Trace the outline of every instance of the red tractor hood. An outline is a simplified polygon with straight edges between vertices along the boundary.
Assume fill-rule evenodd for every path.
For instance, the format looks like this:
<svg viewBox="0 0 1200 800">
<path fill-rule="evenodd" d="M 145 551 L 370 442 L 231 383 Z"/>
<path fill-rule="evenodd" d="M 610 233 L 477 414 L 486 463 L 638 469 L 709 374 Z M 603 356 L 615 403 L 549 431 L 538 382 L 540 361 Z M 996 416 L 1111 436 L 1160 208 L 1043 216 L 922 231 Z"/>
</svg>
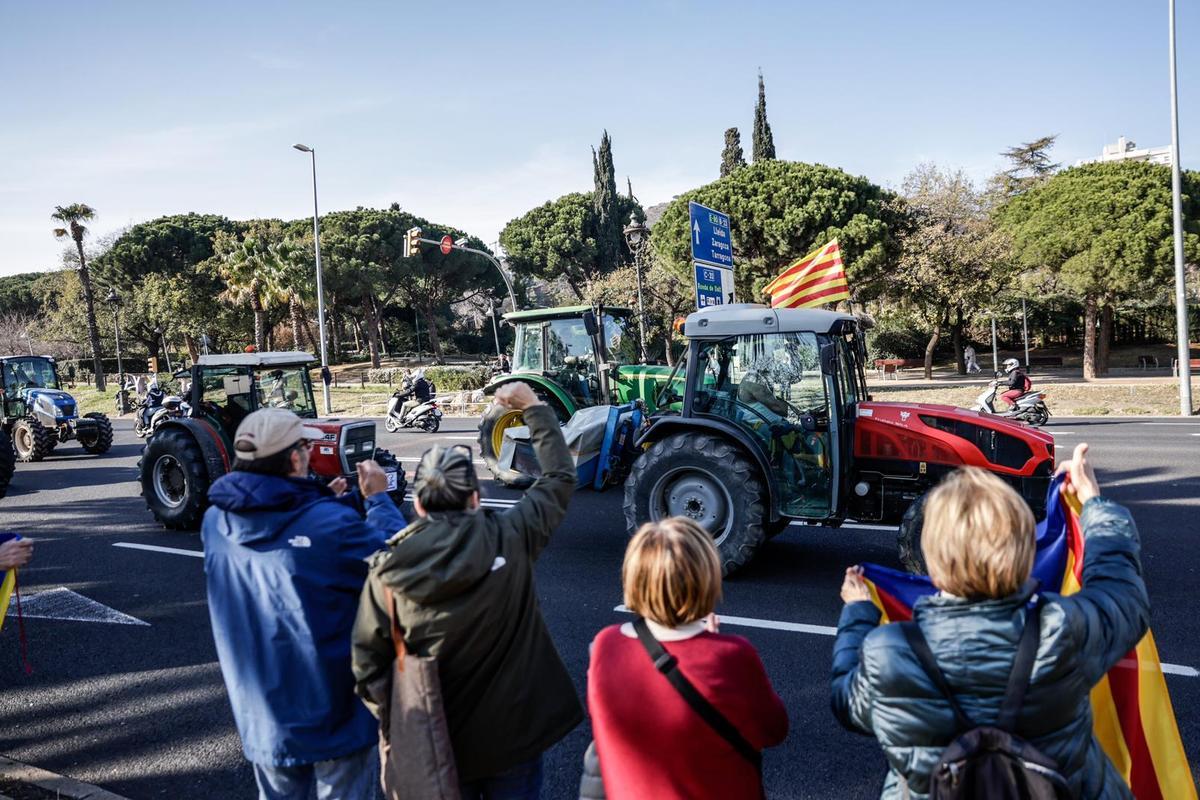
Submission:
<svg viewBox="0 0 1200 800">
<path fill-rule="evenodd" d="M 912 461 L 950 465 L 970 465 L 1013 476 L 1033 476 L 1035 472 L 1048 474 L 1054 463 L 1054 441 L 1051 435 L 1023 423 L 952 406 L 935 404 L 880 402 L 862 402 L 857 405 L 854 450 L 856 458 Z"/>
</svg>

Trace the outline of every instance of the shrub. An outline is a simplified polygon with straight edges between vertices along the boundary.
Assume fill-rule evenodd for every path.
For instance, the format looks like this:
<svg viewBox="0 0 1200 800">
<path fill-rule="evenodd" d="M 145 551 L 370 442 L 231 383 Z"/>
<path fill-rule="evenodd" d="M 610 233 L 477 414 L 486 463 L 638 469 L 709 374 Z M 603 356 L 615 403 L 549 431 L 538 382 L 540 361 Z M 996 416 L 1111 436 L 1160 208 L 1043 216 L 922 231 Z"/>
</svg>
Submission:
<svg viewBox="0 0 1200 800">
<path fill-rule="evenodd" d="M 425 378 L 435 385 L 439 392 L 474 390 L 483 388 L 491 378 L 491 371 L 489 367 L 481 366 L 438 366 L 425 368 Z M 372 369 L 367 371 L 367 382 L 375 384 L 389 384 L 389 377 L 392 384 L 399 385 L 409 368 L 390 368 Z"/>
</svg>

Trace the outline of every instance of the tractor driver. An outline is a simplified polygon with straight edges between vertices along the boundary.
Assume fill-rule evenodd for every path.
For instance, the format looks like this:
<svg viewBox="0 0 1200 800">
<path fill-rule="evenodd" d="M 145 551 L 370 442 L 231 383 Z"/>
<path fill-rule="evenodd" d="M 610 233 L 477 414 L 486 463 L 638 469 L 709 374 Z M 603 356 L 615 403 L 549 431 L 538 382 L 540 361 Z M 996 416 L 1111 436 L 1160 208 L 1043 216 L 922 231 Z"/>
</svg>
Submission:
<svg viewBox="0 0 1200 800">
<path fill-rule="evenodd" d="M 819 465 L 820 458 L 818 454 L 811 452 L 804 428 L 788 419 L 789 412 L 795 413 L 788 403 L 776 394 L 772 388 L 772 376 L 777 377 L 782 385 L 791 385 L 796 377 L 788 365 L 777 363 L 772 354 L 756 362 L 738 385 L 738 400 L 753 407 L 769 430 L 772 460 L 780 464 L 788 481 L 797 485 L 805 485 L 803 466 L 805 462 Z"/>
</svg>

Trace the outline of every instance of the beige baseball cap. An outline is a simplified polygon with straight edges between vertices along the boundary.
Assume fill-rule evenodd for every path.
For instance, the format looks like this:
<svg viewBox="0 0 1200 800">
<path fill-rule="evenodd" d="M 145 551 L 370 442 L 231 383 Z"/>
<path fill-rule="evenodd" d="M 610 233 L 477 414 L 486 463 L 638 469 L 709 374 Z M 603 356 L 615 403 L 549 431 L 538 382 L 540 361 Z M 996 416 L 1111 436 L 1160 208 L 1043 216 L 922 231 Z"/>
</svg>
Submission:
<svg viewBox="0 0 1200 800">
<path fill-rule="evenodd" d="M 281 452 L 303 440 L 315 441 L 323 438 L 324 432 L 317 428 L 304 425 L 300 417 L 290 410 L 279 408 L 264 408 L 249 414 L 238 427 L 234 442 L 234 449 L 239 460 L 255 460 L 265 458 Z"/>
</svg>

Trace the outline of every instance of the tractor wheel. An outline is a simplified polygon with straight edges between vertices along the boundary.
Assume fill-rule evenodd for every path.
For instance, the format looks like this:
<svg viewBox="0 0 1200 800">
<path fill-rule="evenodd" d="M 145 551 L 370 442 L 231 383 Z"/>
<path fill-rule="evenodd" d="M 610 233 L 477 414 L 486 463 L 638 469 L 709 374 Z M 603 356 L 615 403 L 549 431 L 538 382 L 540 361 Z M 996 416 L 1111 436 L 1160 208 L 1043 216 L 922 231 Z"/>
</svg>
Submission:
<svg viewBox="0 0 1200 800">
<path fill-rule="evenodd" d="M 0 498 L 4 497 L 6 493 L 14 472 L 16 457 L 11 438 L 7 432 L 0 428 Z"/>
<path fill-rule="evenodd" d="M 84 435 L 76 434 L 80 444 L 88 454 L 99 455 L 108 452 L 112 445 L 113 439 L 113 432 L 111 423 L 105 414 L 98 412 L 92 412 L 84 415 L 85 418 L 96 420 L 94 431 Z"/>
<path fill-rule="evenodd" d="M 18 420 L 12 430 L 12 438 L 17 460 L 24 462 L 35 462 L 40 461 L 52 452 L 56 443 L 56 435 L 54 431 L 42 425 L 36 418 L 30 416 Z"/>
<path fill-rule="evenodd" d="M 194 530 L 199 527 L 207 502 L 207 493 L 210 483 L 201 449 L 189 432 L 179 429 L 160 430 L 146 444 L 139 465 L 143 497 L 152 513 L 165 528 L 177 530 Z"/>
<path fill-rule="evenodd" d="M 682 432 L 657 442 L 635 462 L 625 486 L 624 508 L 628 533 L 632 535 L 642 522 L 683 515 L 694 520 L 711 534 L 720 556 L 723 573 L 727 575 L 746 564 L 767 537 L 765 494 L 757 465 L 732 443 L 719 437 Z"/>
<path fill-rule="evenodd" d="M 927 575 L 927 567 L 921 547 L 921 532 L 923 525 L 923 511 L 925 495 L 915 499 L 905 512 L 900 521 L 897 541 L 899 559 L 904 567 L 912 574 Z"/>
<path fill-rule="evenodd" d="M 523 413 L 517 410 L 507 409 L 494 403 L 488 406 L 480 421 L 478 442 L 481 456 L 496 481 L 509 488 L 521 490 L 526 489 L 534 483 L 536 477 L 510 468 L 502 468 L 498 462 L 506 430 L 524 425 Z"/>
<path fill-rule="evenodd" d="M 777 520 L 772 522 L 764 522 L 764 528 L 768 539 L 772 539 L 786 530 L 794 520 L 792 518 L 782 517 Z M 764 506 L 767 500 L 764 498 Z"/>
</svg>

